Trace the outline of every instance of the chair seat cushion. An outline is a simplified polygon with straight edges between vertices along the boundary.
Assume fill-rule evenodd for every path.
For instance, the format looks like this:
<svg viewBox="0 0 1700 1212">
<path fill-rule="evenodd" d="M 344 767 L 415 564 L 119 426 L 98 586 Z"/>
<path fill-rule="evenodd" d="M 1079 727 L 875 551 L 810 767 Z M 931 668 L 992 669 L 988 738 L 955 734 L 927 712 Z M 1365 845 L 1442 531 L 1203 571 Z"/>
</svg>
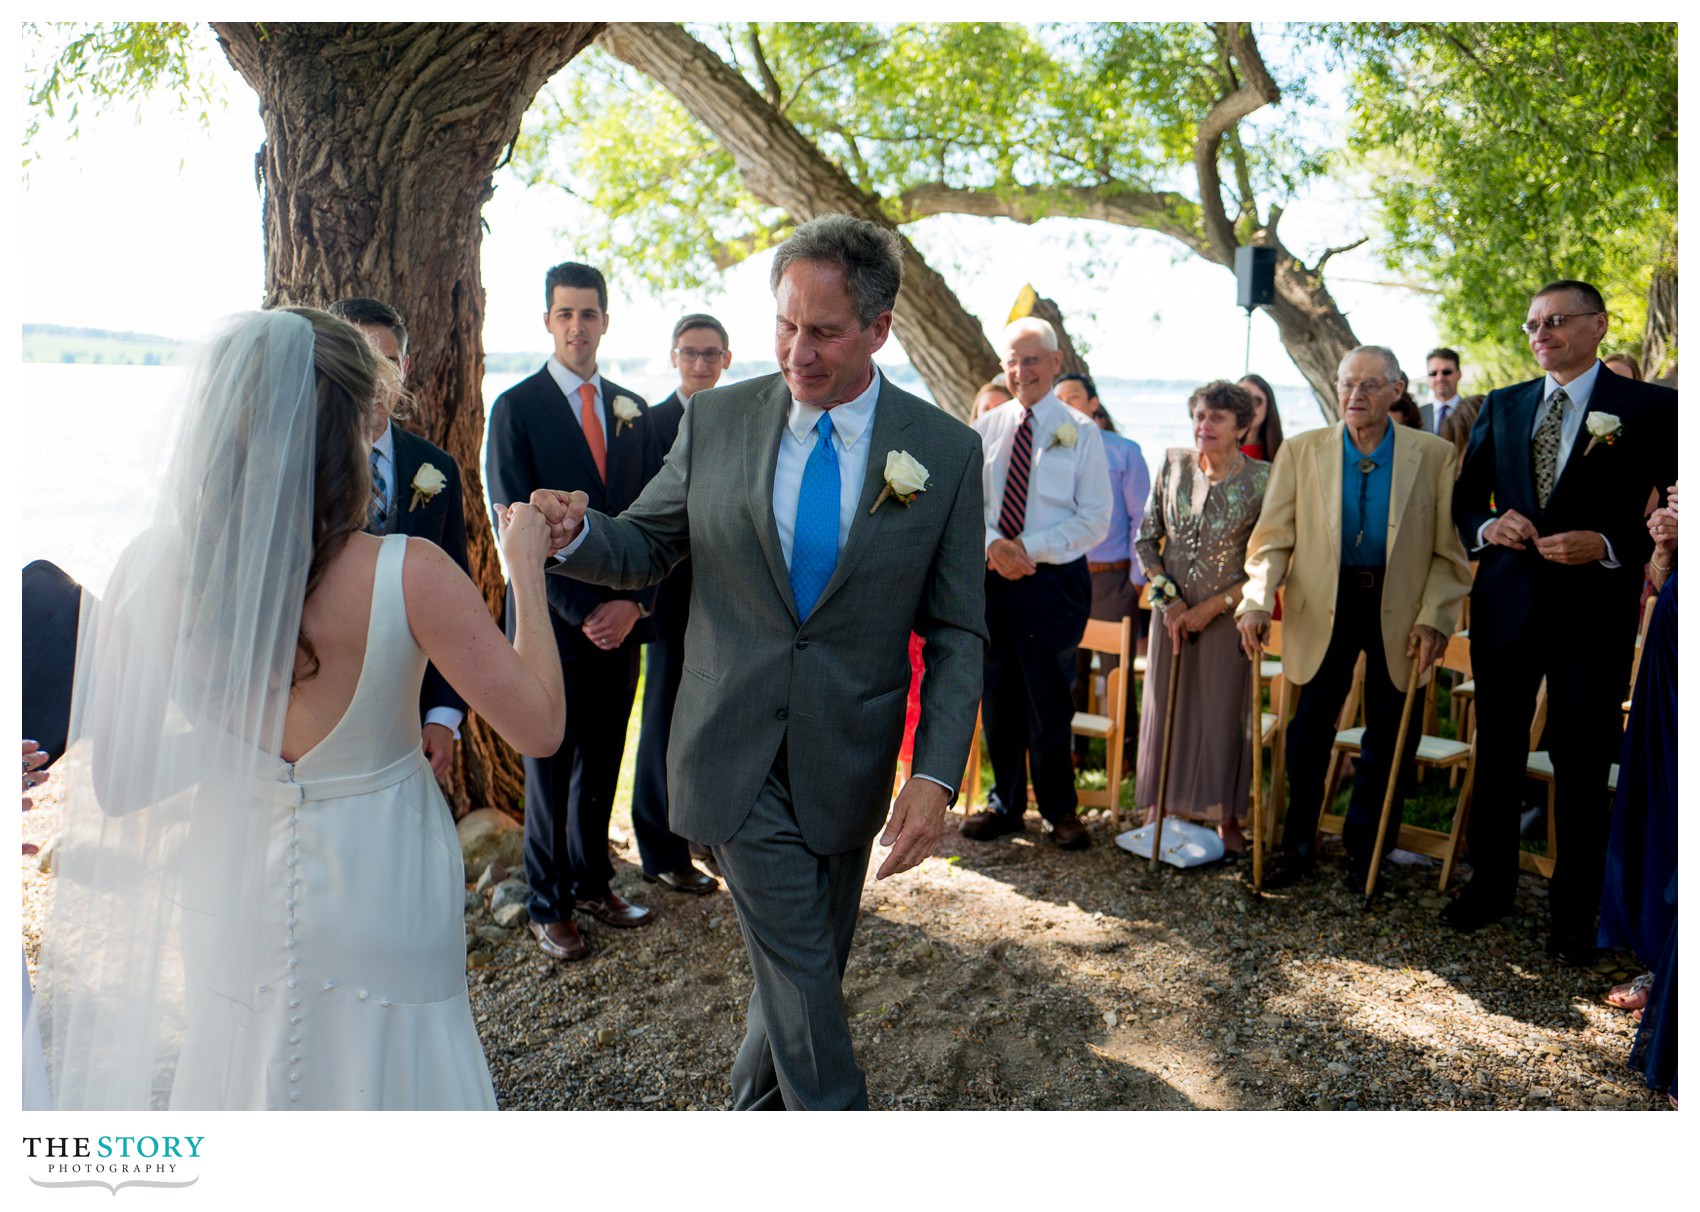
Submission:
<svg viewBox="0 0 1700 1212">
<path fill-rule="evenodd" d="M 1097 738 L 1108 738 L 1114 723 L 1111 718 L 1086 712 L 1075 712 L 1070 730 L 1076 735 Z"/>
</svg>

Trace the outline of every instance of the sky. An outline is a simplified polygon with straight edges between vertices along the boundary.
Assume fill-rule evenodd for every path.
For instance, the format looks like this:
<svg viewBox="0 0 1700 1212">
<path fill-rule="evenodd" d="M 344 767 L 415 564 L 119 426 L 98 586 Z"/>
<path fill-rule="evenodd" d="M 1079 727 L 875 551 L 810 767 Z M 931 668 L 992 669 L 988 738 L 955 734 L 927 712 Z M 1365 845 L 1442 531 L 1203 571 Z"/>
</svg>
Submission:
<svg viewBox="0 0 1700 1212">
<path fill-rule="evenodd" d="M 197 337 L 225 313 L 258 305 L 264 285 L 259 203 L 252 164 L 264 137 L 253 93 L 217 59 L 226 99 L 205 130 L 161 99 L 144 104 L 139 123 L 126 111 L 85 113 L 79 137 L 68 142 L 64 125 L 49 123 L 19 196 L 22 226 L 31 236 L 16 249 L 19 321 L 141 331 L 181 338 Z M 1234 303 L 1234 277 L 1160 237 L 1077 220 L 1049 220 L 1029 227 L 1003 220 L 942 216 L 905 229 L 995 340 L 1022 285 L 1058 300 L 1097 377 L 1202 381 L 1240 375 L 1245 370 L 1246 316 Z M 496 194 L 486 207 L 483 274 L 487 297 L 485 345 L 492 352 L 547 351 L 540 283 L 548 265 L 580 255 L 561 231 L 573 223 L 572 204 L 548 186 L 528 189 L 512 174 L 498 174 Z M 726 273 L 721 293 L 652 295 L 623 287 L 617 266 L 605 265 L 615 283 L 604 355 L 611 358 L 665 357 L 673 320 L 687 311 L 709 310 L 728 324 L 735 354 L 772 358 L 772 304 L 763 257 Z M 1438 340 L 1423 297 L 1403 288 L 1375 284 L 1389 277 L 1366 247 L 1330 262 L 1329 284 L 1363 340 L 1391 345 L 1419 374 L 1423 353 Z M 1363 208 L 1346 198 L 1301 200 L 1283 220 L 1283 234 L 1300 253 L 1365 234 Z M 1304 381 L 1281 347 L 1272 322 L 1259 311 L 1251 323 L 1251 366 L 1279 385 Z M 1096 239 L 1100 272 L 1091 274 L 1082 244 Z M 110 282 L 119 266 L 123 289 L 91 288 L 92 283 Z M 895 362 L 904 355 L 893 345 L 882 357 Z"/>
</svg>

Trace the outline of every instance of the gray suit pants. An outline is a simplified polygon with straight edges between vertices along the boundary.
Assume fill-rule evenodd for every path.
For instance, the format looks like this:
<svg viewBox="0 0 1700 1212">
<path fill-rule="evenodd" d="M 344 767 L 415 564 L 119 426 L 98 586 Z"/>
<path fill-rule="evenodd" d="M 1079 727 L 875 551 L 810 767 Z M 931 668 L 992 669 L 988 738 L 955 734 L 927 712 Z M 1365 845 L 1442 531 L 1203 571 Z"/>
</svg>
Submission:
<svg viewBox="0 0 1700 1212">
<path fill-rule="evenodd" d="M 735 1110 L 851 1110 L 868 1108 L 866 1085 L 852 1049 L 841 983 L 853 937 L 873 839 L 849 854 L 820 855 L 808 850 L 795 820 L 786 765 L 786 748 L 782 746 L 750 813 L 733 837 L 712 849 L 736 906 L 754 977 L 746 1034 L 732 1070 Z"/>
</svg>

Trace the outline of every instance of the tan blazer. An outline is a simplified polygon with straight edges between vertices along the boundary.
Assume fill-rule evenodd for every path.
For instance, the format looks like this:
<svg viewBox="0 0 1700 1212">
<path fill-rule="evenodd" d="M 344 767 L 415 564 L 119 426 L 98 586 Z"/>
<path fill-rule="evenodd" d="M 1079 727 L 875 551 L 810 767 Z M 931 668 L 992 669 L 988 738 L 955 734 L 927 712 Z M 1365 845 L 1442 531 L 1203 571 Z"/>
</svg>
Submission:
<svg viewBox="0 0 1700 1212">
<path fill-rule="evenodd" d="M 1317 673 L 1333 632 L 1342 547 L 1342 422 L 1324 429 L 1302 433 L 1285 440 L 1275 459 L 1258 522 L 1248 541 L 1244 598 L 1235 614 L 1273 610 L 1277 587 L 1286 584 L 1281 657 L 1289 679 L 1303 685 Z M 1385 576 L 1382 593 L 1382 638 L 1387 671 L 1395 686 L 1406 686 L 1412 666 L 1405 648 L 1414 625 L 1425 624 L 1450 637 L 1470 585 L 1467 557 L 1450 512 L 1457 454 L 1448 440 L 1392 422 L 1395 431 Z"/>
</svg>

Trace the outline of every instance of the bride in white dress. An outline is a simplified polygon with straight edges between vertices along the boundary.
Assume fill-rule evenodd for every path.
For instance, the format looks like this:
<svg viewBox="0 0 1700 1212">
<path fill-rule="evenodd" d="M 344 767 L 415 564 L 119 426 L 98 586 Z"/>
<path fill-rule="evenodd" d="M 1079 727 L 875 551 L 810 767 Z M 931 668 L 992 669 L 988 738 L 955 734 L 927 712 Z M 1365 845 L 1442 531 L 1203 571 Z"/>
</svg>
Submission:
<svg viewBox="0 0 1700 1212">
<path fill-rule="evenodd" d="M 213 338 L 198 364 L 151 526 L 128 548 L 79 644 L 70 744 L 56 771 L 64 819 L 34 1009 L 42 1030 L 56 1108 L 494 1109 L 494 1094 L 468 1003 L 464 966 L 464 873 L 451 815 L 420 748 L 416 701 L 427 659 L 518 750 L 543 755 L 558 746 L 565 720 L 561 676 L 543 592 L 547 528 L 527 504 L 508 509 L 500 542 L 517 598 L 512 646 L 492 622 L 480 592 L 440 549 L 423 539 L 366 536 L 373 399 L 400 384 L 354 328 L 320 311 L 286 309 L 238 316 Z"/>
</svg>

